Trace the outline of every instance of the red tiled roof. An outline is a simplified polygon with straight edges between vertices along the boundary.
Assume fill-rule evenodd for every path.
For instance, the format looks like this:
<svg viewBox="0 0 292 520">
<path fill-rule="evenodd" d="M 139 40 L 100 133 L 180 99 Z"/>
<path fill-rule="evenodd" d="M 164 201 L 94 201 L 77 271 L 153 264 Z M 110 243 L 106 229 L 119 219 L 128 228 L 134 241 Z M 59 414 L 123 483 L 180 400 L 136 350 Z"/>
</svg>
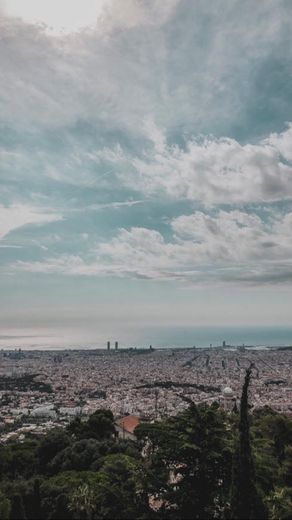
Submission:
<svg viewBox="0 0 292 520">
<path fill-rule="evenodd" d="M 116 424 L 124 430 L 128 432 L 129 433 L 133 433 L 135 429 L 140 423 L 140 418 L 136 416 L 132 415 L 131 415 L 123 417 L 119 420 L 118 420 Z"/>
</svg>

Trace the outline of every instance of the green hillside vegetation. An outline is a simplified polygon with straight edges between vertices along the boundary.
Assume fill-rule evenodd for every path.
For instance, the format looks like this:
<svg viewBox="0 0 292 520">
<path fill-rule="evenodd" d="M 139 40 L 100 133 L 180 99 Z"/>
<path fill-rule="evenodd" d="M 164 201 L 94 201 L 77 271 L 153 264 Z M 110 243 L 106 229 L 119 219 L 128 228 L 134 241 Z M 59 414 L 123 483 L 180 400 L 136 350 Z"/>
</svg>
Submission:
<svg viewBox="0 0 292 520">
<path fill-rule="evenodd" d="M 35 379 L 39 374 L 27 374 L 19 376 L 8 376 L 0 375 L 0 391 L 17 391 L 22 392 L 37 391 L 47 393 L 52 393 L 52 388 L 50 384 L 43 382 L 39 381 L 35 381 Z"/>
<path fill-rule="evenodd" d="M 13 441 L 0 446 L 0 516 L 1 520 L 59 519 L 81 519 L 85 520 L 106 519 L 240 519 L 292 519 L 292 420 L 267 408 L 250 413 L 247 400 L 250 374 L 248 370 L 243 390 L 240 411 L 227 415 L 216 403 L 211 406 L 191 404 L 183 413 L 152 424 L 141 424 L 136 430 L 137 442 L 116 439 L 114 433 L 114 421 L 112 413 L 107 410 L 98 410 L 85 423 L 76 418 L 65 430 L 59 429 L 52 431 L 42 438 L 27 438 L 21 443 Z"/>
</svg>

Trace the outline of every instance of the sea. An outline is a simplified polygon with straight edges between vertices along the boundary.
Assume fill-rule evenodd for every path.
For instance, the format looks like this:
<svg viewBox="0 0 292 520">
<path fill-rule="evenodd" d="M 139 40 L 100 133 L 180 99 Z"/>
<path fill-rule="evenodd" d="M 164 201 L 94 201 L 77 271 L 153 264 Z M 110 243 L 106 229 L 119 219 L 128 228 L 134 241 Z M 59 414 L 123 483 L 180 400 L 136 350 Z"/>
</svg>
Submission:
<svg viewBox="0 0 292 520">
<path fill-rule="evenodd" d="M 77 333 L 68 331 L 62 334 L 55 331 L 47 331 L 42 333 L 34 331 L 29 331 L 25 333 L 10 333 L 0 331 L 0 349 L 12 349 L 21 348 L 25 350 L 48 350 L 105 348 L 108 340 L 112 340 L 112 347 L 115 341 L 119 341 L 119 348 L 135 347 L 147 348 L 151 345 L 155 348 L 162 348 L 211 347 L 216 347 L 224 345 L 237 346 L 243 345 L 260 348 L 292 345 L 292 327 L 284 326 L 187 326 L 157 326 L 137 327 L 133 326 L 125 332 L 115 330 L 114 337 L 111 331 L 104 333 L 93 332 L 85 336 L 81 332 Z"/>
<path fill-rule="evenodd" d="M 243 327 L 227 326 L 210 326 L 208 327 L 176 327 L 160 328 L 153 334 L 157 339 L 157 346 L 164 347 L 162 346 L 173 345 L 174 347 L 181 346 L 214 347 L 223 345 L 223 341 L 227 345 L 232 345 L 237 346 L 241 345 L 250 346 L 292 346 L 292 327 L 267 327 L 247 326 Z"/>
</svg>

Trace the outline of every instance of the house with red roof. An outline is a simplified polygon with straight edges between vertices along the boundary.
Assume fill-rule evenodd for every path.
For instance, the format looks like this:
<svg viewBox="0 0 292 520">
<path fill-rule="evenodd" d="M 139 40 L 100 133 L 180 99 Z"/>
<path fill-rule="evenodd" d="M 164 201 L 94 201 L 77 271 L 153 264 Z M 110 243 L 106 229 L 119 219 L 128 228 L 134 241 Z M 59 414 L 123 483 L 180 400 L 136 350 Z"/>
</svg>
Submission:
<svg viewBox="0 0 292 520">
<path fill-rule="evenodd" d="M 139 417 L 134 415 L 128 415 L 120 419 L 115 422 L 115 427 L 117 435 L 119 438 L 124 439 L 136 440 L 135 433 L 134 434 L 135 429 L 140 423 L 141 422 Z"/>
</svg>

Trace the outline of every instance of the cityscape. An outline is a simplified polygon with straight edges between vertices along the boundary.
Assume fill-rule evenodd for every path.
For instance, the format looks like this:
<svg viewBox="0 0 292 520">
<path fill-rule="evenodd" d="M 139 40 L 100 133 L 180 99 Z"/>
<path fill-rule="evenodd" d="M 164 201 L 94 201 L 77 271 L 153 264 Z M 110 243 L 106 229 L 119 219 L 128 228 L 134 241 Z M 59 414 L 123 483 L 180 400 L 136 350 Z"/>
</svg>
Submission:
<svg viewBox="0 0 292 520">
<path fill-rule="evenodd" d="M 243 381 L 248 367 L 253 366 L 250 390 L 250 402 L 253 409 L 268 407 L 276 411 L 292 416 L 292 347 L 257 348 L 240 346 L 234 347 L 227 345 L 225 340 L 221 347 L 203 348 L 159 349 L 119 348 L 117 340 L 113 347 L 108 341 L 104 350 L 24 351 L 20 350 L 0 351 L 0 423 L 1 433 L 0 442 L 5 442 L 12 438 L 24 438 L 26 434 L 42 434 L 55 427 L 63 427 L 76 417 L 86 418 L 101 408 L 109 409 L 117 421 L 129 415 L 138 417 L 140 421 L 157 421 L 185 410 L 191 402 L 212 404 L 216 402 L 228 412 L 238 409 Z"/>
</svg>

